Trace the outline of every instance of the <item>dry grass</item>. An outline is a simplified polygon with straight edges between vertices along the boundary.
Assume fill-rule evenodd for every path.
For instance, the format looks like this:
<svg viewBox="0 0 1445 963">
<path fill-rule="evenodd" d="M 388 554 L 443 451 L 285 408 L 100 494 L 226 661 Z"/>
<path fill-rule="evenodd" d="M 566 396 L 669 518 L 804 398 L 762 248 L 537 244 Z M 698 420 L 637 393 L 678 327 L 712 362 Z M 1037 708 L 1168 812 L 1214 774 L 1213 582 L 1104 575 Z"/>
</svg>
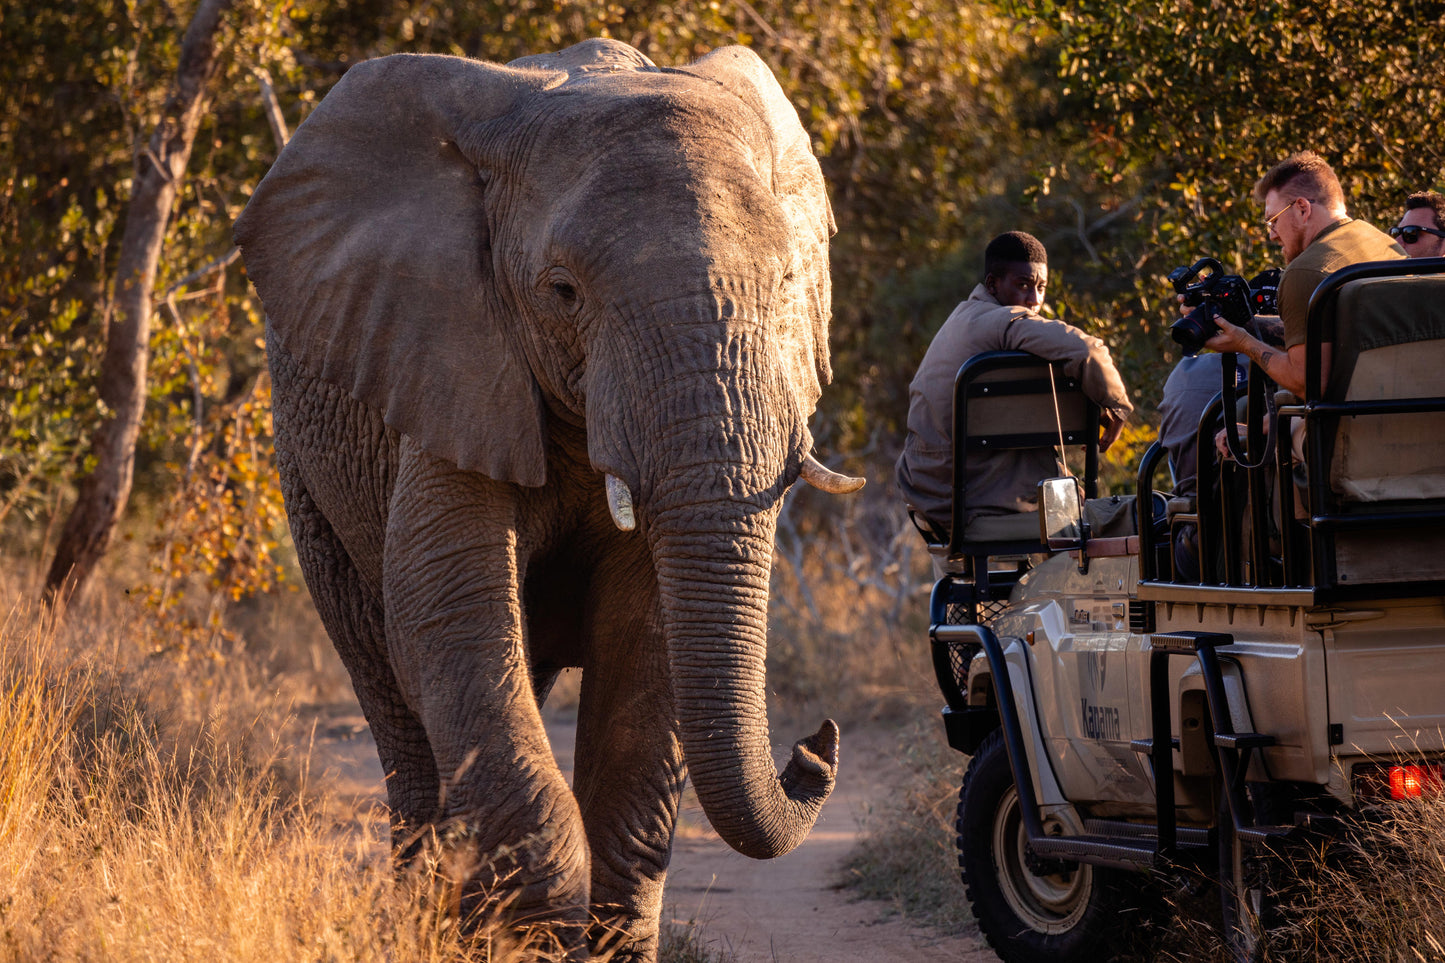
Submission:
<svg viewBox="0 0 1445 963">
<path fill-rule="evenodd" d="M 936 718 L 907 725 L 898 734 L 896 757 L 910 775 L 864 824 L 864 835 L 843 868 L 843 881 L 861 897 L 889 902 L 908 918 L 927 924 L 946 933 L 959 933 L 972 926 L 972 917 L 966 905 L 958 869 L 954 823 L 965 758 L 947 746 Z"/>
<path fill-rule="evenodd" d="M 33 596 L 12 582 L 2 585 L 10 602 L 0 633 L 0 960 L 207 961 L 461 961 L 547 958 L 537 951 L 515 951 L 485 932 L 462 935 L 450 913 L 445 877 L 433 862 L 401 876 L 392 871 L 385 819 L 342 805 L 307 783 L 309 760 L 288 747 L 307 744 L 306 729 L 287 709 L 301 696 L 327 694 L 327 673 L 270 673 L 238 643 L 212 650 L 158 637 L 144 612 L 117 605 L 73 613 L 58 630 L 23 599 Z"/>
<path fill-rule="evenodd" d="M 1438 797 L 1391 804 L 1388 813 L 1357 821 L 1345 837 L 1314 846 L 1302 856 L 1299 872 L 1289 880 L 1290 897 L 1284 911 L 1286 924 L 1275 938 L 1271 960 L 1311 959 L 1328 963 L 1368 960 L 1384 963 L 1420 963 L 1445 959 L 1445 797 Z"/>
<path fill-rule="evenodd" d="M 846 731 L 850 726 L 898 727 L 933 711 L 936 694 L 927 642 L 927 592 L 931 586 L 926 550 L 895 499 L 885 491 L 833 501 L 823 508 L 806 500 L 829 497 L 801 488 L 790 495 L 780 523 L 771 599 L 768 677 L 774 715 L 785 725 L 816 725 L 822 714 L 836 718 Z"/>
</svg>

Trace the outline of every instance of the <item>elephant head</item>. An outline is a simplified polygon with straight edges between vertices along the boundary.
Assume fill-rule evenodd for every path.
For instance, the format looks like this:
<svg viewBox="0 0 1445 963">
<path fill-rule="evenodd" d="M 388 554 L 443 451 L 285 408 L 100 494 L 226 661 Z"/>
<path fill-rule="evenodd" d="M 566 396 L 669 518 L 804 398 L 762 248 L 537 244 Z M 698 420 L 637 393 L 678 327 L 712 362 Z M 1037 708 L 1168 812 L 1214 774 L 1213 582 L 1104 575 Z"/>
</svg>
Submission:
<svg viewBox="0 0 1445 963">
<path fill-rule="evenodd" d="M 654 557 L 683 746 L 699 797 L 717 831 L 738 850 L 760 858 L 784 853 L 804 837 L 834 782 L 838 735 L 831 721 L 799 744 L 781 777 L 771 761 L 764 695 L 767 596 L 775 522 L 782 495 L 800 474 L 830 491 L 857 486 L 812 462 L 807 421 L 830 374 L 826 339 L 830 297 L 826 246 L 834 228 L 822 177 L 796 113 L 763 63 L 746 48 L 723 48 L 682 69 L 661 69 L 623 43 L 590 41 L 567 50 L 499 66 L 446 56 L 398 55 L 355 65 L 302 125 L 237 222 L 236 235 L 276 340 L 309 371 L 382 413 L 389 426 L 457 467 L 519 486 L 548 485 L 546 456 L 552 420 L 586 429 L 588 457 L 623 529 L 636 525 Z"/>
</svg>

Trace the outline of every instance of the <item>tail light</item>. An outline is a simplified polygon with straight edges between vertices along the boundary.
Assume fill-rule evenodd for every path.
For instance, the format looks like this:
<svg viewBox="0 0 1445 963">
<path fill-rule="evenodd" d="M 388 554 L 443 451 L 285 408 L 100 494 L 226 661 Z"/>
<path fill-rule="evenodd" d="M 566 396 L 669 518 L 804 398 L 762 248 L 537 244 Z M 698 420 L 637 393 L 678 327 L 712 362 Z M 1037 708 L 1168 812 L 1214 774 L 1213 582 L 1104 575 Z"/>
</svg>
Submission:
<svg viewBox="0 0 1445 963">
<path fill-rule="evenodd" d="M 1438 763 L 1374 764 L 1360 764 L 1353 768 L 1354 793 L 1362 801 L 1375 802 L 1400 801 L 1441 795 L 1445 788 L 1445 765 Z"/>
</svg>

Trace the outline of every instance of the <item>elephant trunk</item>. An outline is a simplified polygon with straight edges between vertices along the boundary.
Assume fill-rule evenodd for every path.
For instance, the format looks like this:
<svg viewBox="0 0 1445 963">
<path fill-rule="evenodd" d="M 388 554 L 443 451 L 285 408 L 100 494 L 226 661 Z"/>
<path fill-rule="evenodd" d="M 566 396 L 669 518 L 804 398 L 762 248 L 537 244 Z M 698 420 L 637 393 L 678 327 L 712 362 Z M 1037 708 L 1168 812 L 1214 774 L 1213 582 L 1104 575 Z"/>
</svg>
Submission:
<svg viewBox="0 0 1445 963">
<path fill-rule="evenodd" d="M 794 746 L 792 757 L 780 775 L 775 771 L 767 722 L 765 672 L 769 580 L 776 512 L 766 508 L 749 510 L 745 504 L 723 502 L 706 532 L 671 526 L 663 513 L 652 527 L 652 546 L 657 564 L 674 691 L 684 751 L 698 797 L 714 828 L 733 849 L 760 860 L 785 854 L 805 839 L 833 786 L 837 772 L 839 733 L 831 719 Z"/>
<path fill-rule="evenodd" d="M 771 285 L 727 281 L 725 277 L 694 298 L 678 297 L 642 316 L 668 335 L 661 345 L 615 339 L 601 346 L 588 371 L 589 453 L 595 468 L 619 478 L 635 498 L 636 522 L 648 540 L 659 582 L 661 612 L 682 746 L 697 795 L 715 830 L 736 850 L 755 859 L 788 853 L 806 837 L 834 783 L 838 758 L 838 730 L 831 720 L 797 745 L 780 775 L 773 762 L 766 710 L 767 611 L 774 536 L 781 501 L 811 446 L 793 372 L 770 337 L 772 309 L 758 299 Z M 615 522 L 624 527 L 623 499 L 610 497 Z M 604 372 L 627 372 L 627 377 L 603 377 Z"/>
</svg>

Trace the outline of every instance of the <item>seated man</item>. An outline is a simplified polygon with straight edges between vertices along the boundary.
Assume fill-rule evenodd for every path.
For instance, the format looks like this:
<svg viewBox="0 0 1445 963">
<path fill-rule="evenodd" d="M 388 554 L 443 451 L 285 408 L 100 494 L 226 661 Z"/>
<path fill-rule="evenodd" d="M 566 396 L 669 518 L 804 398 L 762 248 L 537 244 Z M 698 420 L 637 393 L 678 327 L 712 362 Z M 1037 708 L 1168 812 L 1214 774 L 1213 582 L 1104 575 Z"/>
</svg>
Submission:
<svg viewBox="0 0 1445 963">
<path fill-rule="evenodd" d="M 1270 240 L 1280 244 L 1286 267 L 1279 283 L 1278 297 L 1286 350 L 1282 352 L 1222 318 L 1216 319 L 1220 331 L 1205 344 L 1214 351 L 1244 353 L 1279 386 L 1304 399 L 1306 378 L 1306 324 L 1310 295 L 1327 276 L 1345 266 L 1364 261 L 1404 258 L 1404 251 L 1385 234 L 1365 222 L 1347 217 L 1343 190 L 1332 168 L 1316 152 L 1304 151 L 1286 157 L 1262 176 L 1254 187 L 1254 198 L 1263 205 Z M 1332 343 L 1322 346 L 1322 366 L 1326 375 L 1331 369 Z"/>
<path fill-rule="evenodd" d="M 1401 244 L 1409 258 L 1445 256 L 1445 195 L 1430 191 L 1412 193 L 1407 199 L 1405 212 L 1395 227 L 1390 228 L 1389 235 Z"/>
<path fill-rule="evenodd" d="M 1049 361 L 1064 361 L 1066 374 L 1079 380 L 1086 394 L 1102 407 L 1101 451 L 1117 440 L 1132 406 L 1105 343 L 1066 323 L 1039 316 L 1047 280 L 1047 254 L 1042 244 L 1030 234 L 1014 231 L 995 237 L 985 249 L 983 281 L 956 307 L 933 340 L 911 385 L 907 440 L 897 464 L 898 483 L 906 501 L 938 533 L 948 532 L 952 512 L 953 432 L 954 381 L 963 362 L 979 353 L 998 350 L 1026 351 Z M 1037 510 L 1037 485 L 1042 479 L 1062 474 L 1052 449 L 1001 451 L 971 461 L 967 485 L 967 518 Z"/>
<path fill-rule="evenodd" d="M 1263 205 L 1270 241 L 1280 244 L 1286 267 L 1279 283 L 1278 302 L 1284 333 L 1283 352 L 1221 318 L 1217 319 L 1220 330 L 1205 346 L 1220 352 L 1235 352 L 1246 355 L 1277 385 L 1303 400 L 1306 393 L 1306 333 L 1310 296 L 1331 273 L 1358 262 L 1402 259 L 1406 252 L 1385 233 L 1347 215 L 1342 187 L 1330 164 L 1312 150 L 1289 155 L 1264 174 L 1254 186 L 1253 196 Z M 1321 345 L 1321 388 L 1326 387 L 1333 362 L 1333 337 L 1327 333 Z M 1297 466 L 1303 463 L 1304 420 L 1296 420 L 1292 426 L 1292 455 Z M 1214 441 L 1222 456 L 1228 457 L 1226 433 L 1221 430 Z M 1303 518 L 1303 499 L 1296 501 L 1296 518 Z"/>
</svg>

